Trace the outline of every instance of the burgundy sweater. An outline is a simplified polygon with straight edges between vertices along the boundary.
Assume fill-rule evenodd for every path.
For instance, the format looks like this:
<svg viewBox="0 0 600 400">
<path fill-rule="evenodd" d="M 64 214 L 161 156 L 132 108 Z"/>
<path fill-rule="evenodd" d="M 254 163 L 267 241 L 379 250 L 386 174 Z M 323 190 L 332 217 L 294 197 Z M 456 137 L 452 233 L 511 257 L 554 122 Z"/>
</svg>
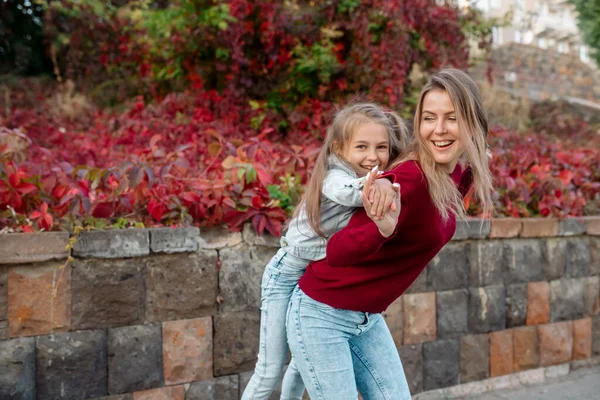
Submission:
<svg viewBox="0 0 600 400">
<path fill-rule="evenodd" d="M 311 298 L 336 308 L 375 313 L 382 312 L 409 287 L 432 259 L 453 236 L 456 228 L 456 219 L 452 214 L 445 225 L 429 196 L 427 181 L 416 161 L 406 161 L 383 176 L 401 184 L 401 211 L 395 232 L 388 238 L 383 237 L 375 224 L 361 208 L 356 211 L 346 227 L 331 237 L 327 246 L 327 258 L 310 263 L 299 283 L 300 288 Z M 458 164 L 451 176 L 464 197 L 473 182 L 470 168 L 463 170 Z"/>
</svg>

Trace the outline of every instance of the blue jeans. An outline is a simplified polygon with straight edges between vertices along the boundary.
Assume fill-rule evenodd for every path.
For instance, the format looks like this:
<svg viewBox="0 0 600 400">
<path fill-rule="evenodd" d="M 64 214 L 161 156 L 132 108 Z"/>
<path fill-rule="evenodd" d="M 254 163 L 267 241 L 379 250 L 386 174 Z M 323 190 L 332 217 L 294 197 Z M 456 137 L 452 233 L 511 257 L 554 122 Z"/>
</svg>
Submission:
<svg viewBox="0 0 600 400">
<path fill-rule="evenodd" d="M 242 400 L 268 399 L 278 383 L 288 356 L 288 347 L 286 331 L 286 316 L 291 295 L 299 280 L 310 261 L 295 257 L 280 249 L 265 268 L 261 285 L 261 315 L 259 349 L 258 360 L 253 374 L 242 396 Z M 281 400 L 301 400 L 305 389 L 300 375 L 292 359 L 283 379 Z"/>
<path fill-rule="evenodd" d="M 287 320 L 288 341 L 297 367 L 301 374 L 311 400 L 355 400 L 359 391 L 364 400 L 410 400 L 411 396 L 398 352 L 385 322 L 381 314 L 376 314 L 337 309 L 308 297 L 299 287 L 294 290 L 289 308 Z"/>
</svg>

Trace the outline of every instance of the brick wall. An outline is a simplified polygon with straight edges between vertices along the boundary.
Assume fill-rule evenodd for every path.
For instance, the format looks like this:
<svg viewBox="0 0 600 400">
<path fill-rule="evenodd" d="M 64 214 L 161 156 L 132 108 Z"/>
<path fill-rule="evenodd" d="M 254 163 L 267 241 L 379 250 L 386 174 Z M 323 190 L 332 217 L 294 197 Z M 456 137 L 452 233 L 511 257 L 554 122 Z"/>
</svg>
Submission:
<svg viewBox="0 0 600 400">
<path fill-rule="evenodd" d="M 277 250 L 277 238 L 256 236 L 248 225 L 242 233 L 228 233 L 224 228 L 200 232 L 197 228 L 100 231 L 82 233 L 73 249 L 71 262 L 66 266 L 68 233 L 12 234 L 0 237 L 0 398 L 39 399 L 82 399 L 108 397 L 112 399 L 178 399 L 237 400 L 250 377 L 258 349 L 260 278 L 265 265 Z M 431 263 L 411 288 L 384 313 L 399 351 L 413 393 L 431 390 L 600 355 L 600 217 L 564 220 L 497 219 L 480 226 L 478 221 L 460 225 L 454 238 Z"/>
</svg>

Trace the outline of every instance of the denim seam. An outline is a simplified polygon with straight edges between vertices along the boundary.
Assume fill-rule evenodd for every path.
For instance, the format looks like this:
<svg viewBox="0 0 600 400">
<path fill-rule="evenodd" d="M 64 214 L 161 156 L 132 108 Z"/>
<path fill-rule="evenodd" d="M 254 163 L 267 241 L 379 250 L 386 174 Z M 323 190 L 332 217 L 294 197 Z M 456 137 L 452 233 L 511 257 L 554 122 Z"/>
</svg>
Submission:
<svg viewBox="0 0 600 400">
<path fill-rule="evenodd" d="M 350 348 L 360 360 L 370 373 L 380 390 L 382 394 L 386 400 L 391 400 L 391 398 L 387 391 L 383 385 L 380 377 L 374 370 L 366 358 L 358 348 L 354 345 L 350 343 Z"/>
</svg>

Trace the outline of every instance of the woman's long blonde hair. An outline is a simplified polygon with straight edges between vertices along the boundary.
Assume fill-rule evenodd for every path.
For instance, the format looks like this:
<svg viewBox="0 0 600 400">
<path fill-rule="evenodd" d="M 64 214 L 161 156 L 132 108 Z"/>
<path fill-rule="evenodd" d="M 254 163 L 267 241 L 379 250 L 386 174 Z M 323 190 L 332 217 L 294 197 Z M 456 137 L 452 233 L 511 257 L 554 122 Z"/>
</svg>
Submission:
<svg viewBox="0 0 600 400">
<path fill-rule="evenodd" d="M 448 173 L 435 160 L 425 141 L 419 133 L 421 125 L 423 101 L 427 94 L 435 90 L 442 90 L 448 93 L 454 107 L 457 118 L 460 138 L 465 150 L 463 156 L 472 168 L 475 193 L 483 208 L 483 215 L 489 218 L 493 211 L 492 193 L 493 189 L 492 178 L 488 164 L 487 147 L 488 122 L 479 90 L 475 82 L 463 71 L 451 68 L 447 68 L 435 73 L 421 91 L 414 118 L 414 136 L 405 156 L 394 164 L 396 165 L 409 159 L 417 159 L 427 179 L 429 191 L 432 200 L 443 220 L 447 221 L 451 212 L 458 218 L 463 220 L 466 216 L 463 199 L 458 189 Z"/>
<path fill-rule="evenodd" d="M 343 160 L 341 153 L 346 145 L 350 142 L 358 127 L 367 123 L 381 124 L 387 128 L 389 139 L 390 165 L 406 149 L 409 139 L 408 131 L 405 124 L 397 113 L 390 111 L 385 111 L 378 105 L 371 103 L 356 103 L 341 109 L 335 116 L 327 131 L 323 146 L 318 156 L 304 194 L 294 213 L 292 220 L 298 216 L 303 208 L 307 215 L 308 222 L 313 231 L 321 237 L 327 238 L 321 227 L 321 199 L 322 188 L 328 169 L 328 159 L 331 154 L 335 154 Z"/>
</svg>

